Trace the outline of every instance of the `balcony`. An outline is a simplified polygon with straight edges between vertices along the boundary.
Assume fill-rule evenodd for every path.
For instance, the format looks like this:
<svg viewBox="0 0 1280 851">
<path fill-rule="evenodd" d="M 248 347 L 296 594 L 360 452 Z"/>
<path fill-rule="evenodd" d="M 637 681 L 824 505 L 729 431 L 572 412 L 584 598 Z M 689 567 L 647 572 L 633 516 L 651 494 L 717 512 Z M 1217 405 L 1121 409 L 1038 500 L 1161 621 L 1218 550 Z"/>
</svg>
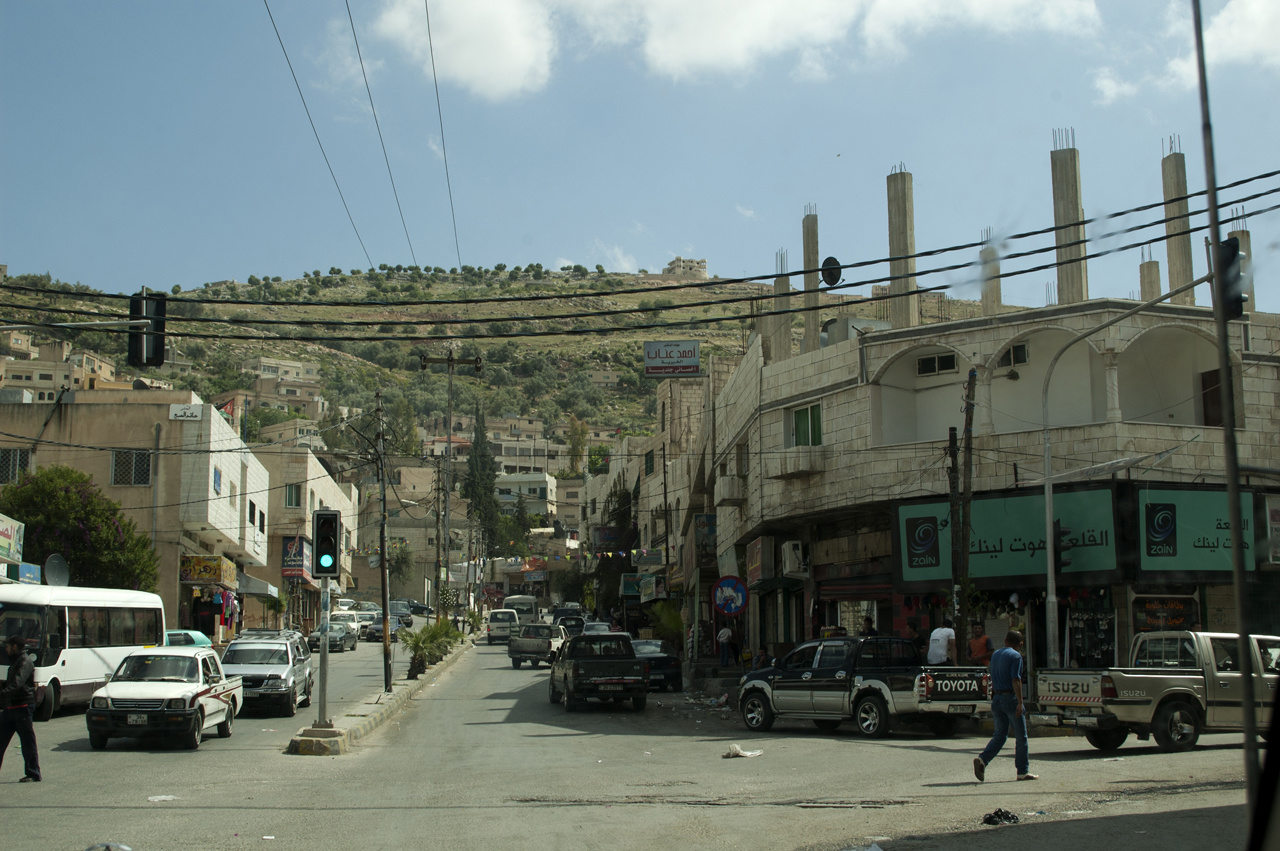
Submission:
<svg viewBox="0 0 1280 851">
<path fill-rule="evenodd" d="M 746 504 L 746 479 L 732 474 L 731 476 L 717 476 L 715 487 L 715 506 L 741 506 Z"/>
<path fill-rule="evenodd" d="M 782 480 L 806 477 L 820 474 L 826 471 L 827 457 L 827 446 L 794 446 L 765 456 L 765 474 L 767 478 Z"/>
</svg>

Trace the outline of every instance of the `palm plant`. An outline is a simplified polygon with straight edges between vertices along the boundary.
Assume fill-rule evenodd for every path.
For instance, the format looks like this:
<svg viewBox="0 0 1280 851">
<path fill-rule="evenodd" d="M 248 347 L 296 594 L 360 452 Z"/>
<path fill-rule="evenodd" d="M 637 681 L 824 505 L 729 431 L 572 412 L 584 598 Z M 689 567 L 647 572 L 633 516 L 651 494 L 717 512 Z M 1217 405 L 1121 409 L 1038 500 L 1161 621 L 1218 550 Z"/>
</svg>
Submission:
<svg viewBox="0 0 1280 851">
<path fill-rule="evenodd" d="M 441 661 L 461 638 L 461 634 L 455 630 L 448 620 L 442 619 L 433 624 L 424 626 L 417 630 L 400 630 L 400 641 L 410 653 L 410 664 L 407 677 L 415 680 L 431 666 Z"/>
</svg>

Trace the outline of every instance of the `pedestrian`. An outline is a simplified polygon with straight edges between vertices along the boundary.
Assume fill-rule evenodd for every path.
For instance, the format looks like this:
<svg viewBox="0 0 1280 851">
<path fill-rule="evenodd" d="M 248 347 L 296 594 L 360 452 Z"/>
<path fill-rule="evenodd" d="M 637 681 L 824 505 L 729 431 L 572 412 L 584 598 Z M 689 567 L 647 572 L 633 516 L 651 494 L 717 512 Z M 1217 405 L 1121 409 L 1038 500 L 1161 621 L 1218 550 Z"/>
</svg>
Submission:
<svg viewBox="0 0 1280 851">
<path fill-rule="evenodd" d="M 956 650 L 954 626 L 953 621 L 949 618 L 944 618 L 941 626 L 934 629 L 930 635 L 928 648 L 927 663 L 934 665 L 953 665 L 956 657 Z"/>
<path fill-rule="evenodd" d="M 4 684 L 0 689 L 0 763 L 16 731 L 18 736 L 24 761 L 24 775 L 19 782 L 38 782 L 42 780 L 33 725 L 35 696 L 33 663 L 26 651 L 26 640 L 20 635 L 11 635 L 6 642 L 8 671 Z"/>
<path fill-rule="evenodd" d="M 878 636 L 878 632 L 874 627 L 873 617 L 867 616 L 863 620 L 863 628 L 857 635 L 867 637 Z"/>
<path fill-rule="evenodd" d="M 732 658 L 732 647 L 733 633 L 730 627 L 726 624 L 717 634 L 716 638 L 719 645 L 720 653 L 720 664 L 725 667 L 729 666 Z"/>
<path fill-rule="evenodd" d="M 1005 646 L 994 652 L 991 661 L 991 680 L 993 691 L 991 705 L 994 724 L 993 736 L 981 754 L 973 760 L 974 775 L 980 783 L 984 781 L 986 767 L 1002 748 L 1012 727 L 1015 738 L 1015 766 L 1017 781 L 1037 780 L 1038 776 L 1029 772 L 1028 736 L 1023 695 L 1024 661 L 1020 651 L 1023 639 L 1020 632 L 1011 630 L 1005 636 Z"/>
<path fill-rule="evenodd" d="M 984 624 L 980 622 L 974 622 L 971 626 L 972 636 L 969 640 L 969 664 L 984 666 L 988 665 L 994 652 L 994 647 L 991 639 L 985 632 Z"/>
<path fill-rule="evenodd" d="M 909 620 L 906 627 L 907 633 L 906 638 L 916 647 L 921 657 L 927 657 L 928 643 L 928 639 L 919 633 L 919 625 L 915 620 Z"/>
<path fill-rule="evenodd" d="M 761 647 L 755 657 L 753 665 L 753 670 L 759 670 L 769 666 L 770 660 L 765 648 Z"/>
</svg>

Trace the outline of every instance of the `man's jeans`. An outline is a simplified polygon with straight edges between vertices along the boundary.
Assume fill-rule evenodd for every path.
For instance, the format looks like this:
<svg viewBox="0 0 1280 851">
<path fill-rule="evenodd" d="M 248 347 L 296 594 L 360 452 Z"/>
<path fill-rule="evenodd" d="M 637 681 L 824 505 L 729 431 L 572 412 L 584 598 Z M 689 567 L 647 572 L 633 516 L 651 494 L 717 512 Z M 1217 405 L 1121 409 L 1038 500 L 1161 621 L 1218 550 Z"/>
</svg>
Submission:
<svg viewBox="0 0 1280 851">
<path fill-rule="evenodd" d="M 994 722 L 994 733 L 990 741 L 980 756 L 984 764 L 989 765 L 1005 744 L 1011 726 L 1015 737 L 1015 766 L 1018 776 L 1029 772 L 1028 738 L 1025 713 L 1021 716 L 1016 715 L 1018 703 L 1016 694 L 997 694 L 992 697 L 992 711 Z"/>
<path fill-rule="evenodd" d="M 728 641 L 724 641 L 720 643 L 720 660 L 721 666 L 727 667 L 731 664 L 732 650 L 732 642 Z"/>
<path fill-rule="evenodd" d="M 35 780 L 41 779 L 41 775 L 33 726 L 33 706 L 0 709 L 0 762 L 14 735 L 18 735 L 24 760 L 24 769 L 25 775 Z M 45 699 L 51 699 L 50 695 Z"/>
</svg>

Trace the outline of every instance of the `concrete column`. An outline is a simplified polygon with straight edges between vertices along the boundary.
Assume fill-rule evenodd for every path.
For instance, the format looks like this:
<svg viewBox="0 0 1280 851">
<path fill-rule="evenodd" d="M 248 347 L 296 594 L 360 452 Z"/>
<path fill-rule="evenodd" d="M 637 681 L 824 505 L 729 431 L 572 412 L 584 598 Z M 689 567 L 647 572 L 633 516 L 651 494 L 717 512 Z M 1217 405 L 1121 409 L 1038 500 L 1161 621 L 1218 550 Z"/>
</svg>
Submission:
<svg viewBox="0 0 1280 851">
<path fill-rule="evenodd" d="M 791 345 L 792 314 L 770 317 L 773 321 L 770 337 L 770 347 L 773 362 L 783 361 L 791 357 Z M 781 276 L 775 279 L 775 296 L 771 301 L 771 311 L 781 311 L 790 309 L 790 276 Z"/>
<path fill-rule="evenodd" d="M 1141 263 L 1139 268 L 1140 286 L 1140 299 L 1145 302 L 1157 297 L 1162 293 L 1159 262 L 1154 260 L 1148 260 Z"/>
<path fill-rule="evenodd" d="M 1110 423 L 1117 423 L 1122 421 L 1118 376 L 1118 353 L 1108 352 L 1103 355 L 1107 404 L 1106 421 Z"/>
<path fill-rule="evenodd" d="M 983 436 L 992 434 L 994 430 L 992 410 L 992 388 L 993 370 L 983 366 L 977 366 L 976 399 L 976 412 L 975 435 Z"/>
<path fill-rule="evenodd" d="M 1164 207 L 1164 214 L 1166 218 L 1166 242 L 1169 285 L 1171 290 L 1188 283 L 1195 278 L 1192 262 L 1192 245 L 1190 232 L 1189 210 L 1185 156 L 1180 152 L 1171 152 L 1161 160 Z M 1190 305 L 1195 304 L 1194 289 L 1171 299 L 1171 303 Z"/>
<path fill-rule="evenodd" d="M 905 258 L 890 261 L 890 273 L 894 278 L 889 287 L 891 295 L 915 292 L 917 288 L 916 275 L 914 227 L 913 186 L 911 173 L 902 170 L 890 173 L 887 177 L 889 244 L 890 257 Z M 889 320 L 893 328 L 914 327 L 920 325 L 920 310 L 918 297 L 909 296 L 890 299 Z"/>
<path fill-rule="evenodd" d="M 980 250 L 982 288 L 981 293 L 981 308 L 983 316 L 990 316 L 998 314 L 1002 305 L 1000 265 L 997 250 L 992 246 L 988 245 Z"/>
<path fill-rule="evenodd" d="M 1254 282 L 1250 274 L 1252 267 L 1252 257 L 1250 232 L 1244 228 L 1229 230 L 1226 238 L 1236 237 L 1239 241 L 1239 245 L 1242 256 L 1241 263 L 1241 275 L 1248 275 L 1248 282 L 1245 290 L 1248 298 L 1244 306 L 1245 313 L 1252 313 L 1255 309 L 1255 303 Z"/>
<path fill-rule="evenodd" d="M 1064 147 L 1051 151 L 1051 168 L 1057 264 L 1057 288 L 1059 305 L 1088 301 L 1088 290 L 1085 236 L 1084 219 L 1081 187 L 1079 153 L 1075 147 Z"/>
<path fill-rule="evenodd" d="M 820 276 L 817 270 L 820 262 L 818 258 L 818 218 L 816 212 L 810 212 L 805 215 L 802 222 L 803 256 L 804 269 L 808 270 L 804 276 L 805 290 L 804 334 L 801 352 L 817 351 L 820 347 L 819 284 Z"/>
</svg>

